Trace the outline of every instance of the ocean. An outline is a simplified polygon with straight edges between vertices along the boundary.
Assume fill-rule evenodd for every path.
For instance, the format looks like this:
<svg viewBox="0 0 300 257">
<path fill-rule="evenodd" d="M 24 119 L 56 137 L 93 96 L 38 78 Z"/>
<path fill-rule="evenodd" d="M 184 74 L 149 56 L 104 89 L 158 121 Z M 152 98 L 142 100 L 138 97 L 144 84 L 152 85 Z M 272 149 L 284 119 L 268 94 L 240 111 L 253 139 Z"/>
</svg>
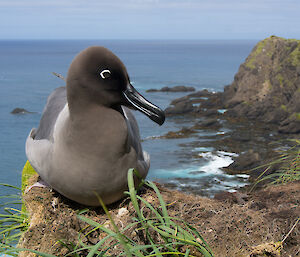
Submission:
<svg viewBox="0 0 300 257">
<path fill-rule="evenodd" d="M 37 127 L 48 95 L 57 87 L 64 85 L 63 81 L 53 75 L 52 71 L 66 76 L 69 65 L 76 54 L 83 49 L 92 45 L 102 45 L 113 51 L 124 63 L 134 86 L 149 100 L 164 109 L 168 106 L 171 101 L 188 93 L 146 93 L 146 89 L 180 85 L 193 86 L 196 90 L 207 89 L 211 91 L 222 91 L 224 86 L 231 83 L 240 65 L 248 55 L 257 42 L 256 40 L 203 40 L 199 41 L 123 40 L 70 40 L 66 41 L 58 40 L 0 41 L 0 151 L 0 183 L 6 183 L 20 186 L 22 168 L 26 161 L 25 149 L 25 141 L 32 127 Z M 151 156 L 151 166 L 148 178 L 159 182 L 177 184 L 179 188 L 199 187 L 203 188 L 203 194 L 210 196 L 221 190 L 231 191 L 248 183 L 244 177 L 227 175 L 222 172 L 221 168 L 230 164 L 235 153 L 220 152 L 208 147 L 192 147 L 191 142 L 196 138 L 172 139 L 155 139 L 169 131 L 178 130 L 193 123 L 193 119 L 180 117 L 167 119 L 164 125 L 160 127 L 142 114 L 134 112 L 139 124 L 143 147 Z M 33 113 L 16 115 L 9 113 L 16 107 L 24 108 Z M 207 135 L 221 132 L 203 131 L 201 133 Z"/>
</svg>

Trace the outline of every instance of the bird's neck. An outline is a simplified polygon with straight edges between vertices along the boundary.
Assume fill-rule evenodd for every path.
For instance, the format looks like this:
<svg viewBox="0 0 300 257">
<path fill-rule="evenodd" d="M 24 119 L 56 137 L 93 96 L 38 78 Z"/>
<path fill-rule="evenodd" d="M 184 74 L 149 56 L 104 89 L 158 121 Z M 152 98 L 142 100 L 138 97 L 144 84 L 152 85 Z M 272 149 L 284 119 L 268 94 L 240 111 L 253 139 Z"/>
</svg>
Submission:
<svg viewBox="0 0 300 257">
<path fill-rule="evenodd" d="M 101 156 L 105 151 L 109 152 L 114 156 L 121 156 L 130 151 L 130 147 L 128 144 L 128 132 L 126 122 L 122 114 L 114 109 L 103 106 L 95 105 L 90 104 L 83 112 L 77 113 L 72 115 L 72 110 L 69 108 L 69 118 L 63 133 L 64 143 L 65 144 L 72 149 L 79 152 L 84 148 L 89 154 L 96 153 Z M 102 149 L 98 149 L 100 145 Z"/>
<path fill-rule="evenodd" d="M 77 79 L 73 79 L 68 77 L 66 85 L 67 93 L 67 99 L 69 107 L 70 115 L 72 118 L 77 116 L 79 117 L 85 113 L 86 113 L 88 109 L 93 108 L 94 104 L 95 105 L 93 97 L 90 96 L 89 90 L 85 90 L 85 89 L 81 84 L 81 82 Z"/>
</svg>

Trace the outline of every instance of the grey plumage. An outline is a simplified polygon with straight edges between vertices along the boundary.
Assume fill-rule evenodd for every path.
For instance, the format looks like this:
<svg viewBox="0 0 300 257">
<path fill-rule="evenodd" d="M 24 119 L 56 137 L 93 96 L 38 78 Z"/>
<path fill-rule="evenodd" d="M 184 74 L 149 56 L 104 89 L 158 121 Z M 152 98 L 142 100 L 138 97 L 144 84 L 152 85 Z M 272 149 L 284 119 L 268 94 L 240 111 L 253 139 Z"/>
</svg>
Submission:
<svg viewBox="0 0 300 257">
<path fill-rule="evenodd" d="M 35 139 L 38 140 L 43 139 L 47 139 L 53 141 L 53 131 L 55 123 L 59 114 L 67 103 L 66 91 L 66 87 L 59 87 L 52 92 L 48 98 L 46 106 L 45 106 L 39 126 L 35 133 Z"/>
<path fill-rule="evenodd" d="M 97 193 L 106 204 L 119 200 L 127 186 L 127 172 L 129 168 L 137 168 L 142 178 L 146 177 L 150 163 L 149 155 L 142 150 L 138 126 L 133 114 L 126 106 L 135 108 L 142 112 L 154 121 L 161 125 L 164 121 L 164 114 L 160 109 L 146 100 L 132 87 L 124 64 L 110 51 L 102 47 L 90 47 L 79 54 L 71 64 L 66 82 L 68 86 L 58 88 L 49 96 L 38 129 L 32 129 L 26 141 L 26 152 L 29 162 L 47 184 L 68 198 L 83 204 L 96 206 L 100 204 L 96 195 Z"/>
</svg>

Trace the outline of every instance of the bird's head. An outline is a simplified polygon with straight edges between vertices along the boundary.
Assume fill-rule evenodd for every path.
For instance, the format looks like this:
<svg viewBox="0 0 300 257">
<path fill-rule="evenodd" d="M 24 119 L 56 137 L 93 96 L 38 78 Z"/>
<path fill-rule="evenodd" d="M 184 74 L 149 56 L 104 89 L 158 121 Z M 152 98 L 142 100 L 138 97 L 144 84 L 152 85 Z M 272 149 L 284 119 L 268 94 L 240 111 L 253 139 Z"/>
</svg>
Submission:
<svg viewBox="0 0 300 257">
<path fill-rule="evenodd" d="M 72 62 L 69 69 L 67 79 L 67 86 L 68 102 L 81 104 L 87 101 L 113 108 L 123 105 L 140 111 L 146 115 L 152 120 L 160 125 L 164 123 L 165 117 L 164 112 L 158 107 L 147 100 L 132 86 L 125 66 L 119 58 L 109 50 L 103 47 L 93 46 L 84 50 L 77 55 Z"/>
</svg>

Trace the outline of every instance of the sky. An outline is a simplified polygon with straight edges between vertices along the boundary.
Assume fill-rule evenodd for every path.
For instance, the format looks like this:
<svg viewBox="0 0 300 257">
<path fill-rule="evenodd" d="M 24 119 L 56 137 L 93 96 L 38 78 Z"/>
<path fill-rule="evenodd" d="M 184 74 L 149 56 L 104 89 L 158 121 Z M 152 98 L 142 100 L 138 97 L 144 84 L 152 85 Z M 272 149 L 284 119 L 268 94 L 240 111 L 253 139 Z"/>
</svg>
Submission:
<svg viewBox="0 0 300 257">
<path fill-rule="evenodd" d="M 0 0 L 0 39 L 261 39 L 273 35 L 289 38 L 300 38 L 300 0 Z"/>
</svg>

